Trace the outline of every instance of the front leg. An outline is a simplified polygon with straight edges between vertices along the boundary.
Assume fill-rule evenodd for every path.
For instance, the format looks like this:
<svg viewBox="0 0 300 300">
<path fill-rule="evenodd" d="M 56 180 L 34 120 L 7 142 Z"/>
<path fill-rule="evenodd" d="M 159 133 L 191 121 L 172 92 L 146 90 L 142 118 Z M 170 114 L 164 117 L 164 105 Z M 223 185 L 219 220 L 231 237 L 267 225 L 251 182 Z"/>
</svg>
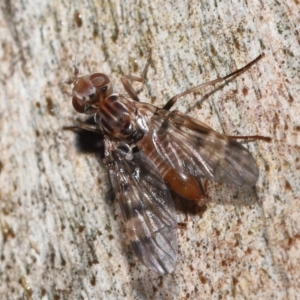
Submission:
<svg viewBox="0 0 300 300">
<path fill-rule="evenodd" d="M 123 76 L 121 77 L 121 81 L 124 87 L 130 98 L 136 101 L 140 102 L 137 93 L 129 82 L 129 80 L 143 83 L 149 67 L 151 59 L 151 50 L 150 48 L 146 63 L 140 76 L 128 75 Z"/>
<path fill-rule="evenodd" d="M 89 131 L 101 134 L 103 134 L 102 130 L 97 127 L 96 125 L 86 124 L 78 124 L 80 125 L 68 126 L 63 126 L 63 130 L 68 130 L 76 132 L 76 131 L 80 130 L 80 129 Z"/>
</svg>

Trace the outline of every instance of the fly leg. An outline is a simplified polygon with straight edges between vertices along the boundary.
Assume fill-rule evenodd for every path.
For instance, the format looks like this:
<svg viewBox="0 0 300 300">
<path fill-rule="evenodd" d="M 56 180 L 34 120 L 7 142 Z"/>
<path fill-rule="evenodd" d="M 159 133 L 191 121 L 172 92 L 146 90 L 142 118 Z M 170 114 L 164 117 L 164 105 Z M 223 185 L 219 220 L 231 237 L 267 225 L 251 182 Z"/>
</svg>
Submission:
<svg viewBox="0 0 300 300">
<path fill-rule="evenodd" d="M 76 132 L 76 131 L 81 130 L 85 130 L 101 134 L 103 134 L 102 130 L 100 129 L 95 125 L 87 124 L 84 123 L 82 124 L 71 126 L 63 126 L 63 130 L 68 130 Z"/>
<path fill-rule="evenodd" d="M 197 205 L 201 207 L 202 206 L 206 204 L 210 199 L 208 197 L 207 192 L 208 184 L 208 180 L 205 180 L 204 182 L 204 186 L 201 180 L 200 178 L 199 180 L 199 186 L 201 190 L 202 194 L 202 195 L 201 199 L 197 201 Z"/>
<path fill-rule="evenodd" d="M 271 137 L 267 137 L 258 135 L 254 135 L 252 136 L 227 136 L 228 138 L 236 140 L 236 139 L 253 140 L 262 140 L 268 142 L 272 141 L 271 140 Z"/>
<path fill-rule="evenodd" d="M 243 67 L 237 70 L 230 74 L 205 83 L 203 83 L 185 91 L 179 94 L 174 96 L 164 105 L 163 109 L 168 110 L 170 110 L 174 104 L 175 104 L 178 99 L 188 94 L 193 93 L 204 87 L 218 83 L 222 82 L 234 76 L 241 74 L 246 71 L 253 65 L 262 58 L 265 57 L 263 53 L 256 58 L 252 61 Z M 230 139 L 236 139 L 255 140 L 259 140 L 270 141 L 271 139 L 270 137 L 266 137 L 258 135 L 254 135 L 256 136 L 229 136 Z"/>
<path fill-rule="evenodd" d="M 121 77 L 121 81 L 124 87 L 130 98 L 131 98 L 136 101 L 140 102 L 139 98 L 138 97 L 138 93 L 137 93 L 129 82 L 129 80 L 143 83 L 151 60 L 151 50 L 150 48 L 146 63 L 140 76 L 128 75 L 123 76 Z"/>
<path fill-rule="evenodd" d="M 79 123 L 78 125 L 68 126 L 64 126 L 62 130 L 67 130 L 72 131 L 75 135 L 75 143 L 77 151 L 81 153 L 89 153 L 97 155 L 97 157 L 102 158 L 104 157 L 104 139 L 102 131 L 93 124 L 89 123 L 85 123 L 81 124 Z M 90 118 L 88 120 L 84 122 L 90 122 Z"/>
<path fill-rule="evenodd" d="M 264 54 L 260 54 L 259 56 L 245 66 L 237 70 L 230 74 L 223 77 L 221 77 L 211 81 L 203 83 L 185 91 L 179 94 L 174 96 L 164 105 L 163 109 L 168 110 L 170 110 L 174 104 L 175 104 L 178 99 L 188 94 L 193 93 L 204 87 L 218 83 L 222 82 L 232 77 L 240 74 L 244 72 L 249 69 L 249 68 L 263 57 L 264 57 Z"/>
<path fill-rule="evenodd" d="M 181 230 L 187 230 L 187 222 L 177 222 L 177 228 Z"/>
</svg>

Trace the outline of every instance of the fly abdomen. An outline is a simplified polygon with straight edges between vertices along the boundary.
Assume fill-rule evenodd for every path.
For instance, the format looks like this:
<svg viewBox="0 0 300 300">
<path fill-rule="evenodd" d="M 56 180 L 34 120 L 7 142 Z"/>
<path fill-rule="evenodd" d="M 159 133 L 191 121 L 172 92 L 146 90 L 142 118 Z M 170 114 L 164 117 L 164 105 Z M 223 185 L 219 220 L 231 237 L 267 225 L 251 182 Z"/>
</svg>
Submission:
<svg viewBox="0 0 300 300">
<path fill-rule="evenodd" d="M 160 140 L 155 138 L 155 134 L 150 133 L 145 135 L 141 141 L 137 143 L 138 146 L 151 160 L 154 163 L 162 177 L 166 183 L 172 190 L 185 199 L 198 202 L 201 206 L 203 199 L 203 192 L 197 178 L 182 168 L 177 168 L 171 164 L 175 160 L 171 158 L 176 154 L 173 153 L 171 148 L 165 147 L 160 147 Z M 164 148 L 164 152 L 160 151 Z"/>
</svg>

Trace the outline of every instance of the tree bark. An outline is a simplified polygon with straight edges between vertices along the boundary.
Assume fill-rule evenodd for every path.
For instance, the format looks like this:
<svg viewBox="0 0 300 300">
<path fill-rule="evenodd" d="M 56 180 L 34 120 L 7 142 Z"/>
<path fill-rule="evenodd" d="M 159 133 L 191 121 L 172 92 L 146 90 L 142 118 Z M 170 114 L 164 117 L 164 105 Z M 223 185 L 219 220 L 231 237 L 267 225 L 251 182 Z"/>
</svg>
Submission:
<svg viewBox="0 0 300 300">
<path fill-rule="evenodd" d="M 200 1 L 87 1 L 66 3 L 53 1 L 5 1 L 1 4 L 0 27 L 1 36 L 0 167 L 0 255 L 0 299 L 179 299 L 296 299 L 299 294 L 300 242 L 300 135 L 300 72 L 299 1 L 293 1 Z M 124 93 L 119 79 L 122 74 L 139 74 L 145 62 L 148 50 L 152 48 L 152 61 L 140 97 L 145 101 L 160 107 L 171 97 L 193 86 L 228 74 L 243 66 L 263 52 L 265 57 L 246 72 L 223 84 L 212 86 L 179 100 L 175 108 L 200 120 L 220 132 L 230 135 L 262 135 L 272 137 L 271 142 L 257 141 L 246 144 L 257 161 L 260 169 L 260 178 L 255 188 L 240 188 L 208 182 L 206 195 L 210 201 L 204 208 L 187 207 L 186 203 L 177 204 L 178 222 L 185 222 L 187 229 L 178 229 L 179 243 L 178 263 L 175 272 L 164 277 L 153 273 L 140 264 L 134 256 L 126 238 L 123 221 L 100 156 L 101 141 L 92 135 L 92 140 L 81 140 L 78 134 L 62 130 L 63 126 L 75 124 L 83 120 L 71 107 L 71 87 L 62 83 L 72 77 L 74 65 L 78 66 L 81 74 L 100 72 L 109 75 L 117 91 Z"/>
</svg>

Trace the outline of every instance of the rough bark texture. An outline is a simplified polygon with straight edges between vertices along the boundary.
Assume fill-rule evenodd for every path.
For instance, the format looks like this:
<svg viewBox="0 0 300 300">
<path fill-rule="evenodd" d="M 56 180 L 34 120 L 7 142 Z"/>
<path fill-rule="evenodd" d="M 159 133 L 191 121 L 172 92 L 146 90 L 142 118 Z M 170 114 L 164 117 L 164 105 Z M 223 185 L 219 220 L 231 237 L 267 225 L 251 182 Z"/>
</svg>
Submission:
<svg viewBox="0 0 300 300">
<path fill-rule="evenodd" d="M 236 0 L 146 1 L 26 1 L 5 0 L 1 2 L 0 23 L 1 48 L 0 99 L 0 299 L 130 299 L 296 299 L 300 294 L 299 280 L 300 258 L 300 79 L 299 1 L 240 1 Z M 204 209 L 187 208 L 183 202 L 178 207 L 178 222 L 186 222 L 187 230 L 179 230 L 179 258 L 175 273 L 161 277 L 149 271 L 136 260 L 126 240 L 122 218 L 112 193 L 106 171 L 97 154 L 82 154 L 76 146 L 76 134 L 62 130 L 62 126 L 77 123 L 79 117 L 72 108 L 70 95 L 71 87 L 57 84 L 71 77 L 75 61 L 82 74 L 98 71 L 109 74 L 118 91 L 123 91 L 119 79 L 122 74 L 138 74 L 142 67 L 149 47 L 153 50 L 152 61 L 141 98 L 160 107 L 172 96 L 192 86 L 227 74 L 244 65 L 264 51 L 265 57 L 248 71 L 227 83 L 212 87 L 180 100 L 176 108 L 197 118 L 219 131 L 231 135 L 258 134 L 273 137 L 270 143 L 258 141 L 247 144 L 259 164 L 260 178 L 255 188 L 249 189 L 208 183 L 207 192 L 210 201 Z"/>
</svg>

